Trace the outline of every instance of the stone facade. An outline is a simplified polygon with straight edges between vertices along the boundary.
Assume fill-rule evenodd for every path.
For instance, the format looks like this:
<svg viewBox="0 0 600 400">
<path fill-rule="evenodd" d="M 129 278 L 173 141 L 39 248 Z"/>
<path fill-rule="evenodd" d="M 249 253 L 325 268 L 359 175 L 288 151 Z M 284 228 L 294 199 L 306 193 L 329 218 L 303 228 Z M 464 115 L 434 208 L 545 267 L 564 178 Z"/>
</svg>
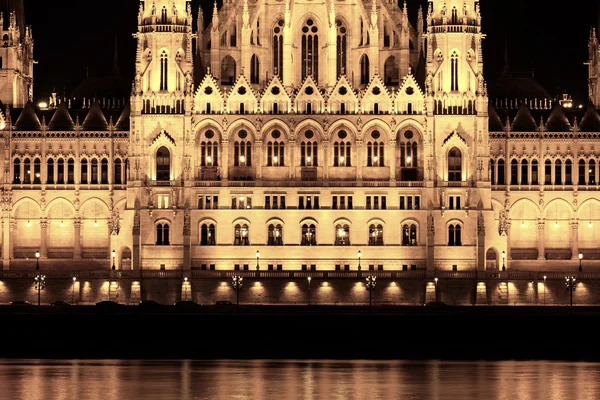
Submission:
<svg viewBox="0 0 600 400">
<path fill-rule="evenodd" d="M 38 110 L 30 103 L 2 114 L 4 182 L 2 197 L 2 261 L 4 270 L 32 269 L 39 249 L 41 269 L 58 270 L 176 270 L 200 273 L 204 270 L 319 271 L 411 271 L 430 278 L 446 272 L 468 272 L 484 282 L 487 276 L 497 279 L 503 265 L 509 271 L 576 271 L 580 251 L 586 268 L 596 258 L 600 225 L 597 192 L 598 161 L 593 150 L 600 130 L 600 117 L 592 106 L 579 119 L 558 105 L 550 109 L 523 103 L 519 109 L 497 110 L 489 105 L 483 67 L 481 20 L 478 1 L 433 0 L 414 26 L 408 21 L 408 9 L 386 1 L 315 2 L 298 0 L 271 3 L 226 0 L 206 28 L 200 10 L 195 31 L 190 3 L 184 0 L 170 1 L 140 1 L 137 38 L 136 70 L 130 102 L 125 108 L 114 100 L 88 102 L 69 108 L 64 101 L 51 110 Z M 457 288 L 463 302 L 491 296 L 473 283 L 468 291 Z"/>
</svg>

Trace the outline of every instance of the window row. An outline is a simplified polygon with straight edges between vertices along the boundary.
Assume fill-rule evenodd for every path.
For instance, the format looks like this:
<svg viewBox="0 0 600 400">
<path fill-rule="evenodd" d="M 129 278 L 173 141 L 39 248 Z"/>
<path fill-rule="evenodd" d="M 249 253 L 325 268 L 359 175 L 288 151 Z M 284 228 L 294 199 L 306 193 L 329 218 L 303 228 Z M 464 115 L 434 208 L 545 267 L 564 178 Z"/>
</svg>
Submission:
<svg viewBox="0 0 600 400">
<path fill-rule="evenodd" d="M 65 161 L 63 158 L 57 160 L 51 159 L 47 160 L 46 165 L 46 184 L 75 184 L 75 161 L 72 157 Z M 105 158 L 101 160 L 95 159 L 90 160 L 84 159 L 79 163 L 80 171 L 80 178 L 79 183 L 84 184 L 109 184 L 109 160 Z M 13 160 L 13 184 L 42 184 L 42 165 L 39 158 L 32 160 L 25 158 L 22 163 L 20 159 Z M 113 166 L 113 184 L 126 184 L 127 178 L 128 160 L 115 159 Z"/>
<path fill-rule="evenodd" d="M 529 161 L 525 160 L 518 161 L 514 158 L 510 163 L 510 168 L 509 172 L 510 182 L 506 181 L 506 164 L 504 160 L 490 161 L 490 178 L 493 185 L 538 185 L 540 181 L 540 172 L 538 160 Z M 573 185 L 575 176 L 573 170 L 575 166 L 571 160 L 561 161 L 563 160 L 545 160 L 542 179 L 545 185 Z M 598 174 L 598 163 L 594 160 L 586 161 L 582 159 L 577 163 L 577 184 L 582 185 L 597 185 L 596 177 Z"/>
</svg>

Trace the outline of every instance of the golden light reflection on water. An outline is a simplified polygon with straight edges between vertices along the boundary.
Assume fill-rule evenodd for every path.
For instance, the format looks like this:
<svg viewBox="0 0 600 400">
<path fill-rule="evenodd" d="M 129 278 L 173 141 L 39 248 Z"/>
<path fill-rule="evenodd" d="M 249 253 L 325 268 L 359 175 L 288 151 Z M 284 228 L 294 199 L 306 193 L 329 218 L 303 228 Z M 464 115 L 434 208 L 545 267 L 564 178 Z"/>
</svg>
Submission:
<svg viewBox="0 0 600 400">
<path fill-rule="evenodd" d="M 330 399 L 334 400 L 364 399 L 457 400 L 481 399 L 490 400 L 558 400 L 600 399 L 600 364 L 586 363 L 508 361 L 504 362 L 382 361 L 237 361 L 233 360 L 200 362 L 191 361 L 70 361 L 0 360 L 0 396 L 1 400 L 90 399 L 166 400 L 171 399 L 195 400 L 214 399 L 272 399 L 289 400 Z"/>
</svg>

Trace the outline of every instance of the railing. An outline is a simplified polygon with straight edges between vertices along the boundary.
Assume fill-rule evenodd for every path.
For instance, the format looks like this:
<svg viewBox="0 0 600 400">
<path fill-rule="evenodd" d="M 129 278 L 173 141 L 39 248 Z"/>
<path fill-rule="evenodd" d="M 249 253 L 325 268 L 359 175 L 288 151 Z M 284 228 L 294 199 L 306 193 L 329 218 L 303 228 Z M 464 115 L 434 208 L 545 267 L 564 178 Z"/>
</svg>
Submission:
<svg viewBox="0 0 600 400">
<path fill-rule="evenodd" d="M 448 278 L 469 279 L 475 279 L 477 276 L 477 271 L 438 271 L 435 273 L 435 277 L 442 278 Z"/>
<path fill-rule="evenodd" d="M 420 181 L 385 181 L 381 180 L 377 181 L 370 181 L 366 180 L 360 181 L 351 180 L 345 181 L 319 180 L 312 181 L 294 180 L 279 180 L 273 181 L 269 180 L 255 181 L 235 181 L 231 180 L 227 181 L 202 180 L 198 180 L 194 182 L 195 187 L 390 187 L 395 184 L 396 187 L 415 188 L 424 188 L 424 182 Z M 164 186 L 168 186 L 167 181 Z M 153 185 L 156 186 L 163 186 L 161 185 Z"/>
</svg>

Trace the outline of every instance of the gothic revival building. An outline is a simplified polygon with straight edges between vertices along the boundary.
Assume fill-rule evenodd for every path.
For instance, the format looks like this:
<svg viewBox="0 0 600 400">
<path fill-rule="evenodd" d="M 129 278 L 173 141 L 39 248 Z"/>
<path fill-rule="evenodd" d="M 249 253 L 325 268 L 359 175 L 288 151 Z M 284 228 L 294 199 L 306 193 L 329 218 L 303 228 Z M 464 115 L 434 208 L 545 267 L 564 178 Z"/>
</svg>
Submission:
<svg viewBox="0 0 600 400">
<path fill-rule="evenodd" d="M 4 150 L 0 155 L 4 170 L 1 251 L 4 269 L 33 268 L 31 259 L 39 248 L 44 268 L 83 269 L 110 269 L 112 249 L 116 252 L 115 269 L 242 270 L 341 270 L 428 271 L 499 271 L 503 262 L 508 270 L 565 270 L 581 251 L 585 259 L 599 257 L 600 204 L 595 197 L 599 162 L 594 150 L 600 133 L 600 117 L 592 105 L 579 116 L 534 100 L 496 109 L 488 99 L 483 67 L 481 18 L 478 0 L 432 0 L 413 26 L 406 7 L 387 0 L 287 0 L 271 2 L 260 0 L 227 0 L 206 26 L 201 10 L 195 22 L 188 0 L 141 0 L 138 18 L 136 69 L 130 102 L 126 107 L 114 101 L 80 102 L 69 110 L 65 101 L 52 110 L 40 110 L 25 101 L 31 86 L 31 33 L 21 34 L 13 13 L 2 52 L 3 68 L 18 59 L 21 66 L 1 70 L 2 101 L 7 106 L 0 121 Z M 592 99 L 595 91 L 595 71 L 591 76 Z"/>
</svg>

